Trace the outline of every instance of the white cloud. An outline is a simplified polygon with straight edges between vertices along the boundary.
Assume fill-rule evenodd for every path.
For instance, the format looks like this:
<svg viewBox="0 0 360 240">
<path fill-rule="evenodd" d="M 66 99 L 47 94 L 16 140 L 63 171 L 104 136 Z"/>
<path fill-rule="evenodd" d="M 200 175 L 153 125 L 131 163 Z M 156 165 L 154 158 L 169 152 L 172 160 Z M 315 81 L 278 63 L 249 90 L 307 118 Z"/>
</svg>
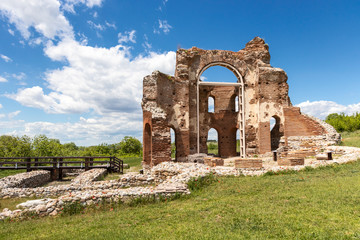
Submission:
<svg viewBox="0 0 360 240">
<path fill-rule="evenodd" d="M 8 80 L 3 77 L 0 76 L 0 82 L 8 82 Z"/>
<path fill-rule="evenodd" d="M 59 139 L 63 142 L 74 142 L 78 145 L 96 145 L 103 142 L 112 143 L 119 142 L 123 137 L 128 135 L 136 137 L 141 141 L 142 131 L 142 115 L 141 114 L 116 113 L 111 116 L 107 116 L 94 118 L 85 118 L 81 117 L 78 121 L 74 122 L 54 123 L 41 121 L 37 122 L 27 122 L 19 120 L 5 121 L 0 121 L 0 129 L 8 129 L 4 132 L 0 134 L 23 135 L 27 135 L 31 137 L 40 134 L 44 134 L 51 138 L 55 138 Z"/>
<path fill-rule="evenodd" d="M 158 8 L 158 10 L 162 11 L 163 7 L 165 6 L 168 1 L 169 0 L 163 0 L 162 3 Z"/>
<path fill-rule="evenodd" d="M 63 14 L 58 0 L 27 0 L 13 1 L 5 0 L 0 2 L 0 11 L 5 16 L 16 26 L 24 38 L 35 43 L 43 42 L 45 55 L 54 61 L 61 61 L 66 62 L 65 66 L 45 72 L 44 76 L 45 84 L 19 89 L 14 93 L 5 95 L 26 106 L 41 109 L 48 113 L 66 114 L 71 113 L 90 113 L 93 117 L 86 118 L 82 117 L 76 122 L 53 123 L 49 122 L 29 122 L 11 119 L 7 121 L 0 121 L 0 130 L 6 129 L 7 133 L 19 135 L 25 134 L 30 135 L 43 134 L 66 141 L 74 141 L 78 144 L 86 145 L 120 141 L 123 136 L 132 135 L 140 138 L 142 134 L 142 114 L 140 104 L 142 96 L 142 78 L 156 69 L 168 74 L 174 74 L 176 52 L 158 53 L 150 52 L 145 56 L 130 56 L 129 47 L 123 46 L 123 43 L 135 42 L 135 30 L 119 34 L 119 45 L 110 48 L 94 47 L 88 45 L 86 36 L 79 42 L 74 39 L 72 27 Z M 101 5 L 101 1 L 79 0 L 66 0 L 65 3 L 72 7 L 80 3 L 90 7 Z M 8 76 L 21 80 L 27 76 L 23 73 Z M 34 28 L 41 36 L 34 37 L 31 32 Z M 104 26 L 115 28 L 114 24 L 105 22 Z M 8 116 L 14 117 L 21 112 L 12 112 Z M 7 82 L 5 78 L 0 78 L 0 82 Z"/>
<path fill-rule="evenodd" d="M 105 22 L 106 26 L 111 28 L 116 29 L 116 27 L 115 23 L 110 23 L 106 21 Z"/>
<path fill-rule="evenodd" d="M 75 13 L 74 7 L 77 5 L 81 4 L 85 4 L 87 7 L 91 8 L 97 6 L 101 6 L 103 0 L 65 0 L 64 4 L 62 5 L 62 9 L 69 12 L 74 13 Z"/>
<path fill-rule="evenodd" d="M 0 109 L 4 108 L 3 107 L 2 103 L 1 105 L 0 103 Z"/>
<path fill-rule="evenodd" d="M 31 37 L 31 33 L 29 29 L 32 27 L 38 32 L 45 36 L 46 38 L 53 39 L 57 36 L 64 37 L 73 37 L 73 32 L 72 27 L 64 16 L 60 9 L 60 2 L 56 0 L 45 0 L 41 1 L 35 0 L 2 0 L 0 3 L 0 9 L 1 13 L 9 19 L 10 23 L 13 23 L 20 32 L 25 39 L 29 39 Z"/>
<path fill-rule="evenodd" d="M 152 46 L 149 42 L 148 38 L 146 34 L 144 34 L 144 40 L 145 40 L 143 44 L 142 45 L 145 49 L 145 50 L 149 51 L 152 47 Z"/>
<path fill-rule="evenodd" d="M 9 119 L 11 119 L 19 115 L 21 111 L 17 110 L 19 111 L 15 111 L 8 114 Z"/>
<path fill-rule="evenodd" d="M 6 56 L 2 54 L 0 54 L 0 57 L 6 62 L 12 62 L 12 59 L 7 56 Z"/>
<path fill-rule="evenodd" d="M 172 27 L 172 26 L 168 24 L 167 20 L 161 20 L 159 19 L 158 21 L 159 25 L 159 29 L 154 29 L 154 33 L 160 34 L 160 31 L 162 31 L 166 34 L 170 32 L 170 30 Z"/>
<path fill-rule="evenodd" d="M 39 108 L 50 113 L 81 113 L 93 110 L 99 114 L 105 114 L 111 112 L 130 112 L 139 111 L 142 94 L 142 80 L 144 76 L 149 74 L 155 70 L 160 70 L 169 74 L 173 74 L 175 65 L 175 52 L 170 52 L 162 54 L 151 53 L 147 56 L 139 56 L 130 61 L 126 48 L 120 45 L 108 49 L 81 45 L 77 42 L 73 40 L 61 41 L 57 46 L 49 45 L 45 50 L 46 55 L 53 60 L 66 60 L 69 64 L 61 69 L 51 70 L 46 73 L 45 78 L 50 94 L 45 94 L 43 89 L 38 86 L 22 89 L 16 93 L 8 96 L 26 106 Z"/>
<path fill-rule="evenodd" d="M 131 42 L 134 43 L 136 43 L 135 37 L 136 37 L 135 35 L 136 31 L 134 30 L 130 31 L 126 31 L 125 33 L 119 33 L 118 36 L 118 42 L 119 44 Z"/>
<path fill-rule="evenodd" d="M 19 80 L 23 80 L 26 76 L 26 74 L 22 72 L 18 74 L 12 74 L 11 76 L 16 79 Z"/>
<path fill-rule="evenodd" d="M 87 21 L 87 22 L 92 28 L 102 31 L 106 29 L 106 28 L 105 26 L 100 24 L 96 24 L 90 20 Z"/>
<path fill-rule="evenodd" d="M 100 24 L 97 24 L 90 20 L 87 21 L 87 22 L 90 26 L 91 27 L 97 30 L 103 31 L 107 29 L 107 28 L 111 28 L 116 29 L 116 25 L 114 23 L 110 24 L 109 22 L 105 21 L 105 24 L 103 25 L 99 23 Z"/>
<path fill-rule="evenodd" d="M 15 35 L 14 31 L 12 29 L 8 29 L 8 31 L 13 37 Z"/>
<path fill-rule="evenodd" d="M 332 101 L 315 101 L 313 102 L 307 101 L 296 105 L 298 107 L 300 107 L 302 112 L 319 118 L 321 119 L 325 119 L 329 114 L 334 113 L 339 113 L 343 112 L 346 114 L 352 114 L 358 112 L 360 112 L 360 103 L 347 105 L 342 105 Z"/>
</svg>

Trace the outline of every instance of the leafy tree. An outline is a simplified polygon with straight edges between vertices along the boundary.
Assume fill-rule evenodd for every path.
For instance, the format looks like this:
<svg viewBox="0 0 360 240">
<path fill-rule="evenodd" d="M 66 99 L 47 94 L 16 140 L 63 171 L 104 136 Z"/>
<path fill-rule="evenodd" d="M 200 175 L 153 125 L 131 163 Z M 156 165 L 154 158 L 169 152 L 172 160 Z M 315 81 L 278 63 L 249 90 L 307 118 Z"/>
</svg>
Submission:
<svg viewBox="0 0 360 240">
<path fill-rule="evenodd" d="M 345 113 L 339 113 L 341 114 L 336 113 L 332 113 L 327 116 L 325 121 L 331 125 L 339 132 L 345 132 L 343 131 L 352 132 L 360 129 L 360 113 L 356 113 L 352 115 L 345 115 Z"/>
<path fill-rule="evenodd" d="M 140 154 L 142 147 L 142 146 L 141 142 L 137 139 L 133 137 L 129 136 L 125 136 L 121 142 L 119 143 L 121 153 L 128 154 Z"/>
<path fill-rule="evenodd" d="M 32 146 L 33 148 L 33 155 L 36 156 L 61 156 L 63 147 L 58 139 L 51 139 L 47 137 L 44 135 L 38 135 L 34 137 Z"/>
<path fill-rule="evenodd" d="M 31 155 L 31 140 L 28 136 L 18 137 L 6 135 L 2 135 L 4 136 L 0 136 L 0 157 L 26 157 Z"/>
</svg>

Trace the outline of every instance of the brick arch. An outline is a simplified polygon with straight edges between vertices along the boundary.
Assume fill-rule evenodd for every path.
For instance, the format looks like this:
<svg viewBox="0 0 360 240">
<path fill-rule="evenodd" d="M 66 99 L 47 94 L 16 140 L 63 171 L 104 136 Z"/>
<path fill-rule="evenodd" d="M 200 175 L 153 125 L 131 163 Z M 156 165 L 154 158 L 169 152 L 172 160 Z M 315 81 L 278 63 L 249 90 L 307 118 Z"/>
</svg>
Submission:
<svg viewBox="0 0 360 240">
<path fill-rule="evenodd" d="M 234 73 L 238 80 L 238 83 L 240 83 L 244 84 L 243 76 L 240 72 L 239 68 L 238 68 L 227 62 L 221 61 L 213 61 L 215 62 L 211 62 L 204 65 L 203 67 L 199 68 L 196 74 L 196 78 L 197 82 L 199 82 L 201 75 L 209 68 L 215 66 L 221 66 L 226 68 L 232 72 Z"/>
</svg>

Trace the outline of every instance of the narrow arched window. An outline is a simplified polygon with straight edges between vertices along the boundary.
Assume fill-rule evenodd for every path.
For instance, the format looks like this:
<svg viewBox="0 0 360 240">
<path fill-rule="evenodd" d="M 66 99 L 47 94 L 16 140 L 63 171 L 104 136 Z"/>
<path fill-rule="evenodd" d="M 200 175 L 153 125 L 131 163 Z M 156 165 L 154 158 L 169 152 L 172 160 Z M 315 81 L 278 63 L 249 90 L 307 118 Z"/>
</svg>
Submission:
<svg viewBox="0 0 360 240">
<path fill-rule="evenodd" d="M 208 132 L 207 140 L 207 144 L 208 154 L 217 155 L 218 155 L 218 132 L 213 128 L 211 128 Z"/>
<path fill-rule="evenodd" d="M 208 98 L 208 112 L 214 113 L 215 111 L 215 101 L 214 97 L 210 96 Z"/>
<path fill-rule="evenodd" d="M 238 112 L 239 110 L 239 98 L 237 95 L 235 98 L 235 112 Z"/>
<path fill-rule="evenodd" d="M 171 144 L 171 157 L 172 159 L 176 159 L 176 134 L 175 130 L 171 127 L 170 128 Z"/>
</svg>

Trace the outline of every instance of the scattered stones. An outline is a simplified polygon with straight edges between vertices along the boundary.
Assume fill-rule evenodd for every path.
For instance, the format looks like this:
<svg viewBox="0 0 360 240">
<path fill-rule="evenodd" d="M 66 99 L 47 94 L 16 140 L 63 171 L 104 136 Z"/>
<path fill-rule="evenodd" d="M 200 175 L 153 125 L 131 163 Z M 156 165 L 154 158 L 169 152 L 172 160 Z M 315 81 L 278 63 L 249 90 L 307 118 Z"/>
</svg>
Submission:
<svg viewBox="0 0 360 240">
<path fill-rule="evenodd" d="M 54 216 L 60 213 L 66 204 L 77 203 L 88 206 L 100 203 L 101 201 L 112 202 L 127 202 L 140 197 L 153 197 L 158 198 L 161 196 L 165 198 L 170 197 L 175 194 L 190 194 L 187 183 L 190 179 L 204 176 L 208 174 L 215 174 L 219 176 L 225 176 L 229 175 L 238 176 L 242 175 L 249 176 L 259 176 L 269 171 L 300 170 L 307 166 L 314 167 L 322 166 L 337 163 L 341 164 L 351 161 L 355 161 L 360 158 L 360 148 L 336 146 L 330 146 L 323 150 L 334 152 L 334 160 L 318 160 L 315 158 L 305 158 L 303 165 L 288 164 L 285 166 L 279 166 L 278 163 L 273 161 L 271 156 L 260 159 L 246 159 L 249 161 L 258 161 L 251 163 L 257 165 L 261 160 L 262 168 L 238 168 L 226 166 L 219 166 L 211 167 L 204 164 L 196 163 L 184 163 L 164 162 L 146 170 L 144 174 L 131 173 L 123 175 L 120 179 L 107 181 L 99 181 L 95 182 L 96 176 L 100 176 L 101 171 L 93 171 L 86 174 L 82 174 L 85 180 L 76 181 L 68 185 L 53 187 L 25 188 L 10 188 L 2 189 L 0 197 L 20 197 L 29 196 L 29 192 L 34 196 L 59 196 L 54 198 L 46 198 L 28 201 L 17 205 L 17 209 L 13 211 L 5 208 L 0 214 L 0 220 L 8 218 L 21 218 L 27 216 L 27 214 L 36 214 L 39 216 Z M 145 187 L 139 185 L 154 184 L 158 184 Z"/>
</svg>

